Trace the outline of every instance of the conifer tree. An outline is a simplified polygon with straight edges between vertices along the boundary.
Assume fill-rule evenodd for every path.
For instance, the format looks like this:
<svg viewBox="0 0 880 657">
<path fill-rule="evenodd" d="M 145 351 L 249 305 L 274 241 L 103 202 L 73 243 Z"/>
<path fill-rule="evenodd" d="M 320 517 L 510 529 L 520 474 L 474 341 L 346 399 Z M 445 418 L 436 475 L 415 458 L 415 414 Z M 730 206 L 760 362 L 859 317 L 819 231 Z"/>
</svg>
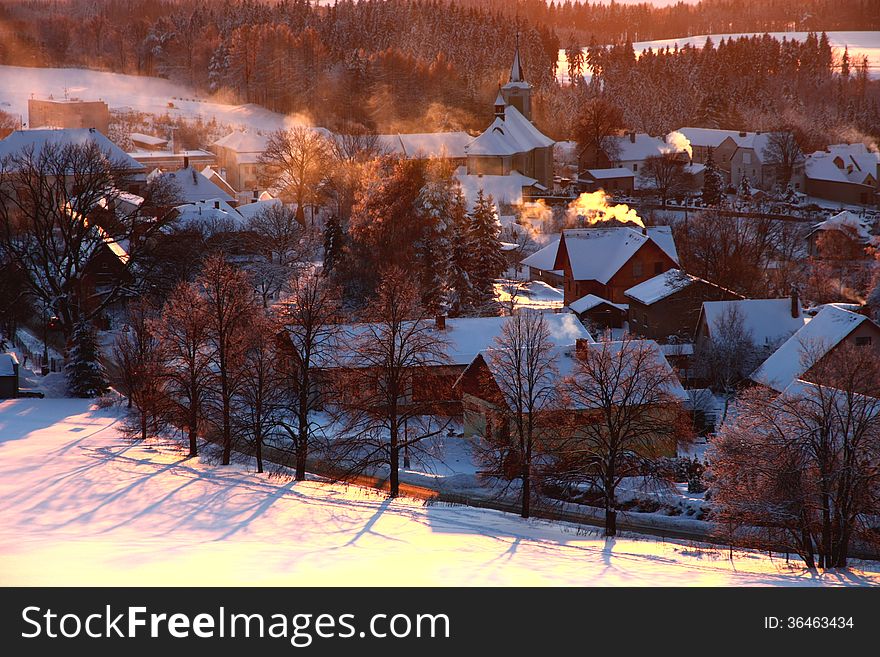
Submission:
<svg viewBox="0 0 880 657">
<path fill-rule="evenodd" d="M 105 369 L 100 359 L 100 351 L 95 330 L 87 320 L 81 320 L 76 324 L 72 338 L 73 344 L 69 353 L 69 359 L 65 369 L 69 392 L 73 397 L 88 398 L 97 397 L 107 392 L 109 388 L 108 381 Z"/>
<path fill-rule="evenodd" d="M 344 236 L 339 218 L 335 213 L 329 217 L 326 223 L 324 231 L 324 247 L 323 274 L 328 277 L 338 265 L 342 254 Z"/>
<path fill-rule="evenodd" d="M 710 147 L 705 165 L 704 174 L 704 180 L 702 192 L 702 199 L 705 205 L 716 206 L 721 202 L 723 191 L 723 182 L 715 164 L 712 150 Z"/>
<path fill-rule="evenodd" d="M 738 189 L 738 193 L 742 198 L 749 199 L 751 198 L 751 185 L 748 176 L 745 174 L 743 174 Z"/>
<path fill-rule="evenodd" d="M 470 218 L 467 214 L 465 200 L 460 189 L 454 199 L 450 215 L 450 256 L 447 276 L 449 287 L 449 308 L 451 316 L 457 316 L 469 313 L 472 309 L 474 294 L 473 285 L 470 274 L 471 245 Z"/>
<path fill-rule="evenodd" d="M 471 266 L 470 271 L 474 292 L 474 302 L 476 307 L 482 311 L 488 311 L 494 300 L 494 282 L 504 273 L 505 261 L 501 248 L 499 237 L 499 227 L 491 195 L 485 196 L 481 189 L 470 215 Z"/>
</svg>

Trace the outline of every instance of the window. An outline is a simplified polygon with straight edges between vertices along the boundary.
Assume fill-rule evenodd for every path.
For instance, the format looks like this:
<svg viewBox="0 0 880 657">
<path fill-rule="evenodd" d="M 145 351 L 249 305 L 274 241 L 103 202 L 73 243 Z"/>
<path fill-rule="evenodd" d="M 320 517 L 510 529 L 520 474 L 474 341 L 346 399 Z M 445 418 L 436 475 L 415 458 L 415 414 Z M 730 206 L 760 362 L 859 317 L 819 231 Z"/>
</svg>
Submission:
<svg viewBox="0 0 880 657">
<path fill-rule="evenodd" d="M 664 269 L 663 263 L 661 262 L 655 262 L 654 265 L 654 274 L 657 275 L 663 273 Z"/>
<path fill-rule="evenodd" d="M 633 165 L 633 172 L 637 172 L 638 170 L 638 165 L 639 164 L 635 163 Z"/>
<path fill-rule="evenodd" d="M 870 346 L 872 343 L 872 338 L 869 336 L 864 336 L 860 337 L 856 337 L 855 342 L 856 346 L 862 347 L 863 346 Z"/>
<path fill-rule="evenodd" d="M 642 262 L 637 260 L 633 264 L 633 277 L 639 277 L 643 275 L 643 266 Z"/>
<path fill-rule="evenodd" d="M 747 165 L 751 164 L 751 153 L 744 152 L 743 155 L 743 165 Z"/>
</svg>

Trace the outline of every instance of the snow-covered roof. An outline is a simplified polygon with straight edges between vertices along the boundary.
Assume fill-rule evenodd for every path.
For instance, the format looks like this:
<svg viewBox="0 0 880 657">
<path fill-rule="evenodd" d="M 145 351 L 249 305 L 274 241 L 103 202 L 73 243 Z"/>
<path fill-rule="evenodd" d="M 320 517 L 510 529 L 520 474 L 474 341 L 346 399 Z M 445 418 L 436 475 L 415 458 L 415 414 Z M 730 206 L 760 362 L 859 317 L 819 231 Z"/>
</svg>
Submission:
<svg viewBox="0 0 880 657">
<path fill-rule="evenodd" d="M 144 166 L 126 153 L 99 131 L 92 128 L 66 128 L 59 129 L 15 130 L 4 139 L 0 141 L 0 159 L 13 154 L 21 152 L 25 148 L 33 147 L 35 153 L 41 152 L 48 144 L 59 145 L 82 145 L 93 141 L 103 152 L 109 152 L 111 158 L 129 170 L 140 172 L 144 170 Z"/>
<path fill-rule="evenodd" d="M 0 376 L 15 376 L 15 366 L 19 364 L 16 355 L 11 352 L 6 353 L 0 353 Z"/>
<path fill-rule="evenodd" d="M 856 214 L 847 210 L 845 210 L 814 226 L 808 235 L 811 235 L 818 231 L 834 230 L 851 232 L 855 234 L 862 243 L 867 244 L 871 242 L 875 237 L 870 233 L 873 224 L 872 220 L 867 217 Z"/>
<path fill-rule="evenodd" d="M 637 175 L 631 169 L 624 167 L 618 167 L 614 168 L 590 169 L 585 172 L 595 180 L 599 180 L 621 178 L 633 178 Z"/>
<path fill-rule="evenodd" d="M 525 258 L 521 261 L 521 265 L 545 271 L 553 271 L 559 244 L 559 239 L 556 239 L 546 246 Z M 563 271 L 559 270 L 558 273 L 561 275 Z"/>
<path fill-rule="evenodd" d="M 211 234 L 244 229 L 246 223 L 244 217 L 234 208 L 224 200 L 217 198 L 180 205 L 175 208 L 177 215 L 176 220 L 172 225 L 177 228 L 202 230 Z"/>
<path fill-rule="evenodd" d="M 880 162 L 880 153 L 871 151 L 862 143 L 856 144 L 840 144 L 830 145 L 827 151 L 818 151 L 808 155 L 805 161 L 805 174 L 807 178 L 833 182 L 872 185 L 876 184 Z"/>
<path fill-rule="evenodd" d="M 678 262 L 677 254 L 672 236 L 670 226 L 654 226 L 646 228 L 647 236 L 637 229 L 619 227 L 595 227 L 580 229 L 570 229 L 562 232 L 574 280 L 594 280 L 605 284 L 622 268 L 641 247 L 649 241 L 654 241 L 673 261 Z"/>
<path fill-rule="evenodd" d="M 569 308 L 575 313 L 580 314 L 592 309 L 603 304 L 611 306 L 626 313 L 629 307 L 625 304 L 617 304 L 596 295 L 589 294 L 569 304 Z"/>
<path fill-rule="evenodd" d="M 466 157 L 466 146 L 474 138 L 466 132 L 459 131 L 457 132 L 414 133 L 404 133 L 393 135 L 379 135 L 379 141 L 387 151 L 409 158 L 437 158 L 441 157 L 459 159 Z"/>
<path fill-rule="evenodd" d="M 699 279 L 680 270 L 672 269 L 658 275 L 626 290 L 624 295 L 646 305 L 650 305 L 684 289 Z"/>
<path fill-rule="evenodd" d="M 728 138 L 732 139 L 739 148 L 753 148 L 758 154 L 762 153 L 767 142 L 768 132 L 755 132 L 688 127 L 684 127 L 677 130 L 687 138 L 692 146 L 716 148 Z"/>
<path fill-rule="evenodd" d="M 752 342 L 758 347 L 778 344 L 786 340 L 809 321 L 803 313 L 799 303 L 797 317 L 792 317 L 790 297 L 781 299 L 754 299 L 711 301 L 703 301 L 701 313 L 705 318 L 710 334 L 715 326 L 724 320 L 725 313 L 734 309 L 742 320 L 744 330 L 750 334 Z"/>
<path fill-rule="evenodd" d="M 438 336 L 443 338 L 447 343 L 444 349 L 447 359 L 443 364 L 463 366 L 471 363 L 480 352 L 495 345 L 495 338 L 501 335 L 503 328 L 510 317 L 473 317 L 471 318 L 449 318 L 445 320 L 445 329 L 434 328 Z M 592 342 L 592 337 L 575 315 L 568 313 L 544 313 L 543 317 L 552 342 L 558 346 L 574 344 L 578 338 Z M 339 344 L 337 358 L 333 362 L 351 364 L 357 360 L 356 354 L 346 352 L 358 337 L 370 329 L 369 324 L 353 324 L 346 326 L 337 339 Z M 324 362 L 323 366 L 333 366 Z"/>
<path fill-rule="evenodd" d="M 465 150 L 467 155 L 484 156 L 507 156 L 519 153 L 525 153 L 537 148 L 553 146 L 555 142 L 541 132 L 513 106 L 507 105 L 504 109 L 504 118 L 496 117 L 486 130 L 467 144 Z"/>
<path fill-rule="evenodd" d="M 265 152 L 268 138 L 255 132 L 236 130 L 225 136 L 215 141 L 213 145 L 215 146 L 227 148 L 238 153 L 260 153 Z"/>
<path fill-rule="evenodd" d="M 537 180 L 521 174 L 517 170 L 512 170 L 509 175 L 484 175 L 464 173 L 465 168 L 460 166 L 459 171 L 455 174 L 460 184 L 467 203 L 468 209 L 472 209 L 480 190 L 487 196 L 491 195 L 496 203 L 505 203 L 515 205 L 522 203 L 522 188 L 534 186 L 543 190 Z"/>
<path fill-rule="evenodd" d="M 654 137 L 644 133 L 635 133 L 634 139 L 631 133 L 613 137 L 616 148 L 613 159 L 620 162 L 628 162 L 632 161 L 639 162 L 643 161 L 650 157 L 656 157 L 668 152 L 685 152 L 668 143 L 661 137 Z"/>
<path fill-rule="evenodd" d="M 280 207 L 283 205 L 280 199 L 265 199 L 238 206 L 236 209 L 244 218 L 249 220 L 270 207 Z"/>
<path fill-rule="evenodd" d="M 853 312 L 834 304 L 827 304 L 816 315 L 783 343 L 751 376 L 752 380 L 780 392 L 805 373 L 823 356 L 835 347 L 863 322 L 870 321 L 866 316 Z"/>
<path fill-rule="evenodd" d="M 170 172 L 162 173 L 161 177 L 176 183 L 180 191 L 179 200 L 189 203 L 193 203 L 210 199 L 221 199 L 226 202 L 235 200 L 233 196 L 211 181 L 207 177 L 192 166 Z"/>
<path fill-rule="evenodd" d="M 164 146 L 168 144 L 170 140 L 150 135 L 136 132 L 132 132 L 129 136 L 130 140 L 134 143 L 143 144 L 150 146 Z"/>
</svg>

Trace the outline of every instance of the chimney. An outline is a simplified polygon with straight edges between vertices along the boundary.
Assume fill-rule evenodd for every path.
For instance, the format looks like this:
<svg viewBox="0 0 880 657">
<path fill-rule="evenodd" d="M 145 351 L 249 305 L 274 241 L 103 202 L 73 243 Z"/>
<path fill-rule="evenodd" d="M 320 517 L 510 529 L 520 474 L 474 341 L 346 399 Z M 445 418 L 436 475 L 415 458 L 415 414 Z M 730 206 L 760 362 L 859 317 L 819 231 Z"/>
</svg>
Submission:
<svg viewBox="0 0 880 657">
<path fill-rule="evenodd" d="M 437 330 L 444 331 L 446 330 L 446 316 L 442 314 L 435 317 L 435 325 Z"/>
<path fill-rule="evenodd" d="M 791 303 L 791 314 L 792 318 L 797 318 L 800 316 L 800 312 L 799 295 L 797 287 L 793 285 L 791 289 L 791 295 L 790 293 Z"/>
<path fill-rule="evenodd" d="M 215 200 L 214 203 L 214 208 L 219 210 L 220 208 L 220 202 L 219 200 Z"/>
<path fill-rule="evenodd" d="M 589 340 L 582 338 L 577 338 L 575 345 L 575 354 L 578 359 L 585 359 L 589 349 Z"/>
<path fill-rule="evenodd" d="M 258 201 L 259 199 L 259 195 L 258 191 L 255 187 L 252 192 L 252 198 L 254 202 Z"/>
<path fill-rule="evenodd" d="M 635 131 L 631 131 L 629 134 L 631 143 L 635 143 L 636 139 L 636 133 Z"/>
<path fill-rule="evenodd" d="M 747 135 L 748 134 L 744 131 L 740 131 L 739 133 L 739 137 L 746 137 Z"/>
<path fill-rule="evenodd" d="M 183 160 L 183 168 L 188 168 L 189 166 L 189 159 L 188 155 L 184 155 Z"/>
<path fill-rule="evenodd" d="M 647 227 L 646 226 L 642 226 L 641 230 L 643 235 L 646 236 L 648 235 Z"/>
</svg>

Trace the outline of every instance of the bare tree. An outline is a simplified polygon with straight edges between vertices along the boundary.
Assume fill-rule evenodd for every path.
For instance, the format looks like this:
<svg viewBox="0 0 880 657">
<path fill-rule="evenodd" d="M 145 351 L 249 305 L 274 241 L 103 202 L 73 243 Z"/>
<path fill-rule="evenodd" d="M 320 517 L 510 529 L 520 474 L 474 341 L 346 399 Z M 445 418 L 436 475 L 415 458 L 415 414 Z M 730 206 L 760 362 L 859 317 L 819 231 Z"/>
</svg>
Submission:
<svg viewBox="0 0 880 657">
<path fill-rule="evenodd" d="M 614 536 L 617 530 L 617 489 L 624 478 L 650 475 L 656 472 L 655 462 L 657 458 L 675 453 L 676 439 L 686 434 L 681 412 L 681 398 L 675 393 L 681 386 L 654 342 L 625 340 L 617 342 L 600 342 L 579 350 L 572 374 L 564 380 L 563 387 L 572 408 L 579 412 L 572 414 L 571 436 L 560 450 L 561 471 L 564 477 L 588 482 L 601 493 L 605 508 L 605 535 Z"/>
<path fill-rule="evenodd" d="M 669 197 L 682 193 L 687 190 L 691 177 L 686 168 L 686 163 L 678 153 L 662 153 L 662 154 L 650 157 L 646 159 L 639 176 L 660 196 L 662 205 L 665 206 Z"/>
<path fill-rule="evenodd" d="M 167 392 L 179 425 L 187 431 L 190 457 L 198 456 L 198 438 L 202 425 L 203 414 L 206 401 L 210 374 L 210 361 L 207 351 L 207 310 L 204 299 L 198 286 L 192 283 L 182 282 L 172 291 L 155 325 L 162 347 L 162 352 L 168 363 L 167 376 Z"/>
<path fill-rule="evenodd" d="M 329 160 L 330 146 L 327 139 L 319 132 L 311 127 L 297 126 L 290 129 L 276 131 L 269 136 L 265 150 L 260 157 L 267 186 L 277 188 L 296 203 L 300 212 L 304 212 L 306 205 L 316 203 L 319 185 L 327 175 L 326 168 Z"/>
<path fill-rule="evenodd" d="M 127 321 L 122 332 L 117 335 L 114 347 L 115 366 L 118 371 L 117 381 L 121 392 L 127 397 L 130 410 L 128 427 L 144 441 L 151 432 L 155 434 L 162 424 L 166 404 L 165 387 L 166 361 L 162 352 L 160 340 L 155 329 L 154 319 L 157 314 L 155 307 L 148 301 L 135 301 L 129 305 Z"/>
<path fill-rule="evenodd" d="M 285 396 L 284 381 L 277 345 L 278 326 L 272 318 L 258 312 L 250 319 L 245 340 L 243 356 L 237 364 L 239 371 L 236 376 L 240 381 L 235 394 L 234 408 L 235 422 L 253 446 L 258 473 L 263 473 L 263 448 L 265 441 L 278 427 L 282 420 L 283 402 Z"/>
<path fill-rule="evenodd" d="M 710 328 L 710 335 L 700 340 L 695 349 L 695 365 L 699 378 L 707 380 L 712 388 L 724 395 L 725 405 L 722 422 L 726 417 L 730 401 L 740 383 L 748 377 L 760 363 L 758 347 L 754 342 L 751 332 L 745 327 L 744 318 L 737 305 L 731 304 L 726 306 Z"/>
<path fill-rule="evenodd" d="M 784 188 L 790 183 L 796 168 L 804 162 L 804 157 L 793 130 L 786 128 L 782 128 L 768 133 L 767 142 L 761 154 L 764 164 L 771 165 L 775 168 L 776 183 Z"/>
<path fill-rule="evenodd" d="M 555 410 L 559 400 L 558 377 L 553 343 L 543 313 L 526 313 L 512 316 L 505 324 L 485 362 L 489 388 L 497 390 L 498 426 L 487 427 L 476 446 L 478 454 L 490 470 L 521 483 L 521 514 L 524 519 L 529 517 L 534 484 L 540 479 L 539 459 L 543 435 L 551 432 L 543 418 Z"/>
<path fill-rule="evenodd" d="M 280 425 L 292 440 L 296 455 L 295 480 L 304 480 L 310 445 L 318 427 L 313 415 L 325 403 L 320 394 L 318 377 L 321 368 L 333 359 L 332 348 L 337 345 L 339 327 L 337 323 L 340 300 L 338 292 L 328 279 L 315 272 L 307 272 L 289 282 L 289 293 L 283 303 L 279 319 L 284 332 L 283 343 L 289 350 L 284 368 L 285 388 L 288 394 L 286 402 L 292 422 L 288 420 Z"/>
<path fill-rule="evenodd" d="M 880 370 L 876 358 L 866 358 L 866 348 L 844 343 L 817 363 L 809 372 L 812 382 L 796 381 L 780 395 L 763 388 L 752 389 L 741 397 L 736 418 L 724 427 L 710 449 L 709 458 L 714 481 L 713 488 L 719 523 L 729 528 L 730 538 L 749 545 L 791 550 L 798 554 L 809 568 L 845 568 L 854 541 L 877 545 L 876 511 L 880 498 Z"/>
<path fill-rule="evenodd" d="M 624 127 L 623 114 L 617 106 L 601 97 L 591 99 L 584 103 L 580 109 L 575 128 L 575 135 L 581 155 L 581 166 L 592 167 L 601 165 L 600 155 L 604 154 L 611 162 L 615 161 L 619 155 L 616 144 L 615 135 Z"/>
<path fill-rule="evenodd" d="M 431 389 L 432 380 L 427 370 L 447 363 L 445 336 L 435 328 L 420 303 L 418 287 L 401 268 L 392 267 L 382 272 L 376 299 L 368 310 L 369 323 L 357 325 L 349 340 L 350 355 L 342 364 L 343 372 L 338 402 L 344 415 L 344 427 L 339 437 L 331 440 L 330 447 L 334 461 L 352 476 L 381 466 L 389 468 L 390 497 L 399 496 L 399 472 L 401 451 L 405 457 L 419 449 L 421 442 L 440 433 L 449 423 L 433 415 L 437 404 Z"/>
<path fill-rule="evenodd" d="M 45 143 L 40 148 L 30 145 L 0 159 L 0 248 L 25 275 L 24 281 L 31 296 L 53 309 L 65 337 L 69 338 L 80 319 L 90 320 L 100 315 L 110 304 L 119 299 L 129 282 L 121 274 L 104 282 L 100 295 L 90 294 L 86 273 L 96 257 L 104 248 L 118 253 L 120 244 L 128 244 L 119 266 L 129 272 L 135 272 L 148 238 L 161 228 L 162 222 L 154 220 L 155 209 L 173 197 L 174 191 L 159 181 L 147 185 L 142 202 L 126 195 L 125 190 L 133 185 L 133 172 L 127 163 L 102 150 L 93 140 L 82 144 Z"/>
<path fill-rule="evenodd" d="M 232 415 L 234 398 L 242 384 L 241 367 L 247 348 L 247 337 L 256 312 L 253 289 L 244 273 L 228 264 L 220 254 L 209 258 L 196 282 L 204 295 L 206 327 L 206 344 L 209 355 L 212 382 L 209 398 L 214 411 L 214 421 L 220 430 L 223 450 L 222 463 L 227 466 L 230 462 L 233 441 L 233 428 Z"/>
</svg>

